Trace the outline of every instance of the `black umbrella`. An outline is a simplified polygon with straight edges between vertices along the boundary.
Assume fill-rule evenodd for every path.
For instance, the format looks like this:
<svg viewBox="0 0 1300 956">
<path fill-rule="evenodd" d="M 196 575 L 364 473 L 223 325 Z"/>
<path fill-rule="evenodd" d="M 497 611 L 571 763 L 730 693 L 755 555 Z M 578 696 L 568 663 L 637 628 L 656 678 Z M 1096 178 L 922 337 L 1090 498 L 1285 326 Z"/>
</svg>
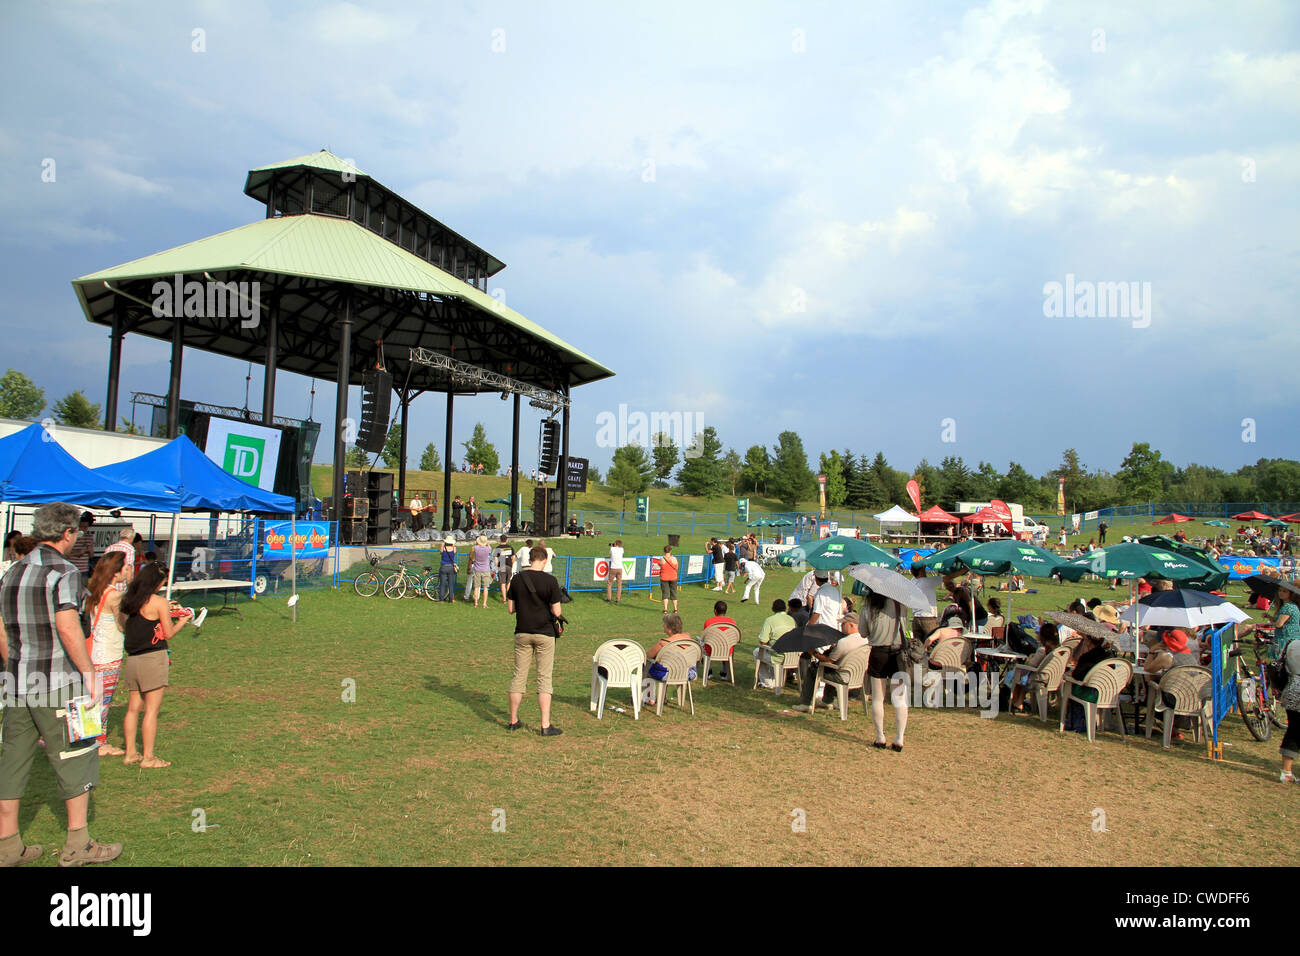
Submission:
<svg viewBox="0 0 1300 956">
<path fill-rule="evenodd" d="M 1244 584 L 1251 592 L 1264 597 L 1272 601 L 1277 599 L 1279 588 L 1288 586 L 1286 582 L 1274 577 L 1262 575 L 1252 575 L 1242 580 Z"/>
<path fill-rule="evenodd" d="M 845 635 L 840 631 L 827 625 L 819 623 L 797 627 L 780 636 L 772 645 L 772 651 L 780 653 L 794 653 L 807 652 L 837 643 Z"/>
</svg>

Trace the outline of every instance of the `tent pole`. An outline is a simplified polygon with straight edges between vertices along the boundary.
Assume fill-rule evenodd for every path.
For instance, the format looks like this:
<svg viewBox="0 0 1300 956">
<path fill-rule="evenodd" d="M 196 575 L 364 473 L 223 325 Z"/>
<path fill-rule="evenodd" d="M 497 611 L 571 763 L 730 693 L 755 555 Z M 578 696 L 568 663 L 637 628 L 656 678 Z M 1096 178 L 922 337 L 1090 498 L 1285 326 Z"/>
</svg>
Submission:
<svg viewBox="0 0 1300 956">
<path fill-rule="evenodd" d="M 172 593 L 172 588 L 175 570 L 179 520 L 180 514 L 178 513 L 172 517 L 172 524 L 169 548 L 169 570 L 167 579 L 166 598 L 170 603 Z"/>
<path fill-rule="evenodd" d="M 291 536 L 290 540 L 291 558 L 291 570 L 292 592 L 291 608 L 292 610 L 292 620 L 295 624 L 297 619 L 296 607 L 297 609 L 296 570 L 296 554 L 297 550 L 296 535 L 296 508 L 291 517 Z"/>
</svg>

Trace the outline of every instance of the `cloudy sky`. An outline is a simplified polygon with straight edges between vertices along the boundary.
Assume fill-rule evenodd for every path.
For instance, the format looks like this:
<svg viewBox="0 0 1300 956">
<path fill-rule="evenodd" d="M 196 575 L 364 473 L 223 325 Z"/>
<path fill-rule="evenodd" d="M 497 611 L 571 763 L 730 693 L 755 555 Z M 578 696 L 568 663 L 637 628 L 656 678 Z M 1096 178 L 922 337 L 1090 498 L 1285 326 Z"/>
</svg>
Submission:
<svg viewBox="0 0 1300 956">
<path fill-rule="evenodd" d="M 615 370 L 617 377 L 575 392 L 572 450 L 605 468 L 612 449 L 597 447 L 597 416 L 616 409 L 693 412 L 739 451 L 794 428 L 812 456 L 831 447 L 883 453 L 899 468 L 950 454 L 1043 472 L 1071 445 L 1089 466 L 1115 470 L 1133 441 L 1149 441 L 1173 460 L 1234 468 L 1262 457 L 1297 457 L 1300 239 L 1300 7 L 1288 2 L 1214 3 L 565 3 L 60 2 L 0 8 L 0 160 L 10 176 L 0 195 L 0 366 L 24 370 L 54 399 L 75 388 L 104 400 L 108 331 L 83 319 L 70 279 L 261 218 L 262 207 L 241 193 L 246 170 L 327 147 L 509 263 L 492 282 L 515 308 Z M 182 397 L 243 406 L 246 365 L 187 354 Z M 1137 283 L 1132 303 L 1050 315 L 1045 288 L 1068 280 L 1076 293 L 1093 283 Z M 166 392 L 168 346 L 127 337 L 123 391 Z M 503 454 L 509 442 L 508 405 L 489 396 L 457 403 L 458 443 L 482 420 Z M 443 440 L 443 403 L 431 395 L 416 403 L 411 449 Z M 281 375 L 276 411 L 305 417 L 310 380 Z M 332 428 L 332 391 L 320 385 L 313 417 Z M 525 418 L 524 463 L 531 464 L 535 418 Z M 56 160 L 56 182 L 41 182 L 44 160 Z"/>
</svg>

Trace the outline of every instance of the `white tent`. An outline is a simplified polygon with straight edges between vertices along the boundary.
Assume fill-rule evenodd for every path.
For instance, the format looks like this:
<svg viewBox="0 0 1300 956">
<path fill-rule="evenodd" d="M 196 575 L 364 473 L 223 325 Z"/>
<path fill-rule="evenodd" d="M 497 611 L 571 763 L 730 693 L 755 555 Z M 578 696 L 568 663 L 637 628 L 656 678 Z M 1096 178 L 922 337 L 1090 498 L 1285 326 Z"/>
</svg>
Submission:
<svg viewBox="0 0 1300 956">
<path fill-rule="evenodd" d="M 873 516 L 880 523 L 880 532 L 883 537 L 885 524 L 897 525 L 910 524 L 919 526 L 919 520 L 917 516 L 911 514 L 896 504 L 895 506 L 885 512 Z"/>
</svg>

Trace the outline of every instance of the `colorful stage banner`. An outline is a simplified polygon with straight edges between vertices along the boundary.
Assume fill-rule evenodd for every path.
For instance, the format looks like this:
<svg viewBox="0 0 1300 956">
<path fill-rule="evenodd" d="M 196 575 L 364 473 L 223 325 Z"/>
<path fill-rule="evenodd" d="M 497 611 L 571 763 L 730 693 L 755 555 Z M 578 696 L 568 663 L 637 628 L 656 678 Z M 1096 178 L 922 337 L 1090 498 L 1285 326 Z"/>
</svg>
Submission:
<svg viewBox="0 0 1300 956">
<path fill-rule="evenodd" d="M 1229 571 L 1231 580 L 1239 580 L 1261 572 L 1262 567 L 1272 569 L 1275 574 L 1284 568 L 1283 561 L 1289 562 L 1284 567 L 1293 571 L 1296 567 L 1294 559 L 1287 559 L 1275 557 L 1235 556 L 1226 555 L 1219 558 L 1220 564 Z"/>
<path fill-rule="evenodd" d="M 298 558 L 327 557 L 330 545 L 330 522 L 299 521 L 296 525 L 296 535 L 291 548 L 290 541 L 292 526 L 290 521 L 271 522 L 262 525 L 263 558 L 273 558 L 290 559 L 294 551 Z"/>
</svg>

